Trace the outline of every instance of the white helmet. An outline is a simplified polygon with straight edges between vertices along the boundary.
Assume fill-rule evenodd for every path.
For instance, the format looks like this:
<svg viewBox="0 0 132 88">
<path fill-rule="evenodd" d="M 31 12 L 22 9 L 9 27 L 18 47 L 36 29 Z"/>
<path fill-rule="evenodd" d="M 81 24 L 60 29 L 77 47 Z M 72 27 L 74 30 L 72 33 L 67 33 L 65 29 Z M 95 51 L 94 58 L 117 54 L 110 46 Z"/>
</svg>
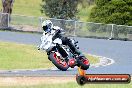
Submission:
<svg viewBox="0 0 132 88">
<path fill-rule="evenodd" d="M 47 20 L 43 21 L 42 25 L 42 29 L 46 32 L 52 31 L 51 30 L 53 27 L 53 25 L 51 21 L 50 20 Z"/>
</svg>

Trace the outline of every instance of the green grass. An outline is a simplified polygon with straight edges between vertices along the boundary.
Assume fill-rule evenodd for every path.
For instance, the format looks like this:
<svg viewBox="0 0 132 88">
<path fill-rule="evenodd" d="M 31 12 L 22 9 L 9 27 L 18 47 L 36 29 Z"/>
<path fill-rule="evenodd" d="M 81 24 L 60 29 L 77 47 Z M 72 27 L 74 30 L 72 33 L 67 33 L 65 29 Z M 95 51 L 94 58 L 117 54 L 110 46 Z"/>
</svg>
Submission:
<svg viewBox="0 0 132 88">
<path fill-rule="evenodd" d="M 46 53 L 41 52 L 43 51 L 38 51 L 36 47 L 31 45 L 18 44 L 12 43 L 8 43 L 0 42 L 0 69 L 26 69 L 41 68 L 46 68 L 51 67 L 53 66 L 51 62 L 47 59 L 47 57 Z"/>
<path fill-rule="evenodd" d="M 98 57 L 94 57 L 90 55 L 86 54 L 85 55 L 89 60 L 91 65 L 92 64 L 99 63 L 99 58 Z"/>
<path fill-rule="evenodd" d="M 38 16 L 36 17 L 41 16 L 42 16 L 46 17 L 44 13 L 43 15 L 40 11 L 41 7 L 40 5 L 42 2 L 42 0 L 15 0 L 15 2 L 13 6 L 13 14 L 17 14 L 31 16 Z M 79 13 L 77 15 L 80 19 L 82 21 L 87 21 L 89 18 L 89 14 L 91 10 L 91 7 L 93 6 L 88 7 L 90 6 L 86 5 L 86 8 L 82 8 L 82 6 L 80 5 L 78 5 Z M 2 9 L 2 4 L 0 1 L 0 9 Z"/>
<path fill-rule="evenodd" d="M 132 88 L 132 82 L 129 84 L 86 84 L 83 86 L 78 85 L 76 82 L 69 82 L 71 83 L 67 83 L 53 84 L 45 84 L 30 86 L 18 86 L 20 85 L 16 86 L 9 86 L 11 87 L 7 86 L 4 86 L 0 87 L 1 88 L 54 88 L 52 87 L 57 88 Z"/>
<path fill-rule="evenodd" d="M 14 4 L 13 5 L 13 14 L 17 14 L 31 16 L 44 16 L 44 14 L 41 14 L 40 9 L 41 8 L 40 5 L 42 1 L 43 0 L 15 0 Z M 2 5 L 0 1 L 0 10 L 2 7 Z"/>
<path fill-rule="evenodd" d="M 54 66 L 48 59 L 46 53 L 45 53 L 42 51 L 38 51 L 36 46 L 30 45 L 18 44 L 14 43 L 0 42 L 0 70 L 7 69 L 7 70 L 16 69 L 30 69 L 45 68 L 49 68 Z M 91 56 L 86 56 L 89 58 L 90 62 L 91 63 L 95 63 L 99 62 L 99 59 L 95 57 Z"/>
</svg>

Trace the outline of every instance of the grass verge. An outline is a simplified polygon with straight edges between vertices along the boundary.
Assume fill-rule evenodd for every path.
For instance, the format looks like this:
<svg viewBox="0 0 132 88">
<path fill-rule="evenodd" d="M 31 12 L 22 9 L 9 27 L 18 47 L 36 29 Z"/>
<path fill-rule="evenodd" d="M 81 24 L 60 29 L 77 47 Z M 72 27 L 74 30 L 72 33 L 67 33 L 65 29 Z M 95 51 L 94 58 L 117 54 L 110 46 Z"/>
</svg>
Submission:
<svg viewBox="0 0 132 88">
<path fill-rule="evenodd" d="M 0 70 L 5 70 L 20 69 L 32 69 L 45 68 L 49 68 L 54 66 L 47 58 L 47 57 L 46 53 L 42 51 L 38 51 L 36 46 L 30 45 L 20 44 L 12 43 L 4 42 L 0 42 Z M 89 59 L 91 64 L 99 62 L 99 59 L 95 57 L 87 55 L 87 56 Z"/>
<path fill-rule="evenodd" d="M 54 88 L 52 87 L 57 88 L 103 88 L 101 87 L 106 88 L 131 88 L 132 87 L 132 83 L 128 84 L 87 84 L 83 86 L 78 85 L 76 82 L 68 82 L 70 83 L 57 84 L 53 84 L 45 85 L 47 84 L 43 85 L 31 86 L 27 87 L 29 86 L 25 87 L 12 87 L 13 88 Z M 11 88 L 11 87 L 10 87 L 10 88 Z"/>
<path fill-rule="evenodd" d="M 17 44 L 14 43 L 0 42 L 0 69 L 8 69 L 6 70 L 15 69 L 26 69 L 41 68 L 47 68 L 53 66 L 47 58 L 47 57 L 46 53 L 41 52 L 43 51 L 38 51 L 36 47 L 31 45 Z"/>
<path fill-rule="evenodd" d="M 78 85 L 76 81 L 76 78 L 74 77 L 0 77 L 0 88 L 54 88 L 52 87 L 57 88 L 103 88 L 101 87 L 106 88 L 131 88 L 132 86 L 132 82 L 128 84 L 86 84 L 82 86 Z"/>
</svg>

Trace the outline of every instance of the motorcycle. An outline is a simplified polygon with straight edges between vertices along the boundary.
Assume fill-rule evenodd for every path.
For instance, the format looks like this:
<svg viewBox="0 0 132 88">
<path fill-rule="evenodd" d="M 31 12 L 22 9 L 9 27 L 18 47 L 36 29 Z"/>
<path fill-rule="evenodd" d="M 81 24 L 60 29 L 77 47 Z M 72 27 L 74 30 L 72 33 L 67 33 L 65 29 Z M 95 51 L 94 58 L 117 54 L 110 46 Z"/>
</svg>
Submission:
<svg viewBox="0 0 132 88">
<path fill-rule="evenodd" d="M 63 71 L 66 71 L 69 67 L 74 68 L 76 66 L 81 67 L 81 69 L 86 70 L 88 69 L 90 64 L 89 65 L 89 61 L 83 54 L 78 56 L 79 55 L 75 54 L 74 53 L 70 48 L 69 46 L 65 45 L 62 44 L 62 40 L 59 37 L 54 39 L 53 41 L 53 37 L 57 34 L 58 34 L 59 31 L 55 31 L 55 32 L 49 35 L 44 39 L 43 44 L 43 48 L 46 49 L 47 49 L 47 51 L 48 59 L 59 69 Z M 76 49 L 80 49 L 79 48 L 77 45 L 78 41 L 73 40 L 75 39 L 70 39 L 70 40 L 73 44 Z"/>
</svg>

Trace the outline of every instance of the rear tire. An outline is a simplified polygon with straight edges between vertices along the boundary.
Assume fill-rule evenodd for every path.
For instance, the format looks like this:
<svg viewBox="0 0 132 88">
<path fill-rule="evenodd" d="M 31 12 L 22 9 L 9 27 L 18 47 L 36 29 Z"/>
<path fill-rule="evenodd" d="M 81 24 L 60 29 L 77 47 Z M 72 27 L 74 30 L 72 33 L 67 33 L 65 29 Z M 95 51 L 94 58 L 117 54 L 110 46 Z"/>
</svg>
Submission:
<svg viewBox="0 0 132 88">
<path fill-rule="evenodd" d="M 67 63 L 65 62 L 67 61 L 63 61 L 63 63 L 60 58 L 60 57 L 57 56 L 56 53 L 51 53 L 49 56 L 50 59 L 55 66 L 59 69 L 63 71 L 66 71 L 69 67 Z"/>
</svg>

